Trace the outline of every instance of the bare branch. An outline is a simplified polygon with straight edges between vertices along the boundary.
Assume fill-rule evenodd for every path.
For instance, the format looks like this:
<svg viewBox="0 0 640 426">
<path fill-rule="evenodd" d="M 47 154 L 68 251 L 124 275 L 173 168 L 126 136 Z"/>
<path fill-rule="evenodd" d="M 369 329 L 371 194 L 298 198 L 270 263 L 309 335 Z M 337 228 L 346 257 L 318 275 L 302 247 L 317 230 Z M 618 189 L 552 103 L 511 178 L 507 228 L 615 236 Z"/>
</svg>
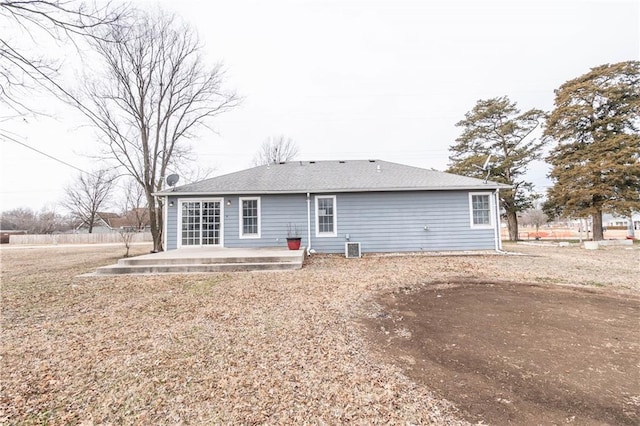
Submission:
<svg viewBox="0 0 640 426">
<path fill-rule="evenodd" d="M 208 69 L 201 56 L 202 47 L 192 29 L 180 23 L 175 16 L 159 12 L 156 16 L 137 11 L 127 24 L 97 28 L 91 43 L 103 61 L 104 66 L 99 77 L 87 80 L 82 97 L 69 98 L 71 103 L 87 116 L 99 132 L 107 154 L 131 175 L 144 189 L 150 215 L 150 225 L 156 251 L 162 250 L 162 219 L 161 208 L 152 194 L 161 189 L 168 169 L 178 169 L 178 163 L 190 150 L 189 141 L 207 121 L 237 105 L 240 100 L 235 93 L 223 90 L 222 85 L 224 73 L 220 64 Z"/>
<path fill-rule="evenodd" d="M 83 39 L 99 37 L 95 31 L 100 28 L 116 26 L 129 11 L 126 5 L 114 6 L 109 2 L 103 6 L 91 5 L 80 1 L 12 0 L 2 0 L 0 4 L 0 17 L 8 26 L 12 25 L 23 34 L 28 36 L 12 39 L 6 37 L 0 38 L 0 101 L 18 114 L 29 112 L 35 113 L 37 111 L 19 99 L 28 97 L 31 92 L 43 88 L 57 94 L 60 88 L 58 83 L 54 84 L 60 70 L 60 61 L 40 53 L 49 42 L 53 41 L 62 43 L 71 42 L 79 53 L 83 52 L 78 43 Z"/>
<path fill-rule="evenodd" d="M 272 164 L 294 160 L 299 152 L 298 146 L 294 140 L 283 135 L 268 137 L 262 144 L 260 148 L 254 157 L 253 164 L 256 166 Z"/>
<path fill-rule="evenodd" d="M 109 170 L 103 169 L 95 172 L 90 175 L 84 174 L 80 174 L 73 184 L 69 185 L 65 190 L 65 199 L 62 203 L 78 221 L 80 225 L 88 227 L 88 233 L 92 233 L 95 225 L 100 219 L 98 215 L 101 209 L 105 208 L 110 200 L 115 179 Z"/>
</svg>

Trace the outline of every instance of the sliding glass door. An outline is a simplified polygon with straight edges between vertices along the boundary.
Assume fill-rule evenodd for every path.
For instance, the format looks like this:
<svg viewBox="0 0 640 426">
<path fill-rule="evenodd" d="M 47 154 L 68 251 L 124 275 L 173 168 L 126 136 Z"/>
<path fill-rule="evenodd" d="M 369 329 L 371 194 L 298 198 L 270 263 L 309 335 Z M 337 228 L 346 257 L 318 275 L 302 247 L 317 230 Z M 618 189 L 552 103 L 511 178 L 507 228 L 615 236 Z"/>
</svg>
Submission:
<svg viewBox="0 0 640 426">
<path fill-rule="evenodd" d="M 202 200 L 200 201 L 181 201 L 181 246 L 216 246 L 222 244 L 222 229 L 221 200 Z"/>
</svg>

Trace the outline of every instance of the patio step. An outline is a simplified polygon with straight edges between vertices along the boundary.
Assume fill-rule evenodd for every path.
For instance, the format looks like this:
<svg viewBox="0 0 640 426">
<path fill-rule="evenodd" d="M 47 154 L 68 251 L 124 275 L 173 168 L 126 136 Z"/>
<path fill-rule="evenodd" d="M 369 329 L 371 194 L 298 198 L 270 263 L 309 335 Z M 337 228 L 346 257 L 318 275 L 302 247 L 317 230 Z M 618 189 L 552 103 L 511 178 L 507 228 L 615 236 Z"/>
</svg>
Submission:
<svg viewBox="0 0 640 426">
<path fill-rule="evenodd" d="M 243 263 L 237 263 L 181 264 L 153 265 L 116 265 L 100 267 L 94 273 L 98 275 L 142 274 L 175 273 L 198 273 L 221 272 L 260 271 L 275 271 L 294 270 L 301 269 L 303 263 L 285 262 L 277 262 L 255 263 L 241 262 Z"/>
<path fill-rule="evenodd" d="M 280 271 L 301 269 L 305 255 L 305 249 L 291 251 L 271 248 L 262 249 L 225 249 L 175 250 L 138 256 L 119 260 L 117 264 L 101 267 L 95 271 L 94 275 L 147 274 L 178 273 L 238 272 L 243 271 Z"/>
<path fill-rule="evenodd" d="M 246 263 L 251 264 L 274 263 L 287 263 L 297 259 L 297 257 L 291 256 L 249 256 L 227 257 L 217 257 L 197 256 L 199 257 L 177 258 L 138 258 L 134 257 L 130 258 L 126 258 L 118 260 L 118 265 L 123 266 L 145 266 L 168 265 L 200 265 L 223 264 L 242 264 Z"/>
</svg>

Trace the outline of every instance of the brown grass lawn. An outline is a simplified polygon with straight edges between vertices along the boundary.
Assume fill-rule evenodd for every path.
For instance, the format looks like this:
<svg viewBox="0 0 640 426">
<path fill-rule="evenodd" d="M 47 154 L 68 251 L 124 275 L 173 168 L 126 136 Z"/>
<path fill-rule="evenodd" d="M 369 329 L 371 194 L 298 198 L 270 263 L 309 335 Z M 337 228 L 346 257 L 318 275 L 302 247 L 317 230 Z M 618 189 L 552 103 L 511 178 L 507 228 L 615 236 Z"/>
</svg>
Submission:
<svg viewBox="0 0 640 426">
<path fill-rule="evenodd" d="M 374 356 L 360 320 L 377 313 L 375 299 L 380 293 L 407 286 L 451 279 L 486 279 L 597 287 L 601 291 L 640 294 L 640 246 L 589 251 L 574 247 L 507 246 L 507 250 L 522 252 L 528 256 L 372 256 L 347 260 L 340 256 L 318 256 L 308 259 L 302 271 L 289 272 L 99 277 L 77 277 L 99 266 L 114 263 L 124 250 L 117 246 L 1 249 L 2 308 L 0 424 L 257 424 L 343 423 L 366 424 L 464 424 L 453 405 L 437 397 L 428 386 L 410 380 L 399 367 Z M 135 246 L 137 253 L 148 251 L 148 247 Z"/>
</svg>

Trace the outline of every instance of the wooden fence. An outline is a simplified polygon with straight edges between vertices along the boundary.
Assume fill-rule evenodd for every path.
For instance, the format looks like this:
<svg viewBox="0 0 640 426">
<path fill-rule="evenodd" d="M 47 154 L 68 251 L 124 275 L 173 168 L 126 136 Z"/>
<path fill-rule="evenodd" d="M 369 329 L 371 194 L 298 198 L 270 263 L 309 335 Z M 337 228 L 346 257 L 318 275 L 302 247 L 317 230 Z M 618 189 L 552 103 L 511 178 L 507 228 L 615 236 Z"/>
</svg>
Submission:
<svg viewBox="0 0 640 426">
<path fill-rule="evenodd" d="M 123 243 L 123 239 L 119 233 L 93 233 L 91 234 L 63 234 L 41 235 L 10 235 L 9 244 L 22 245 L 45 245 L 68 244 L 95 244 L 118 243 Z M 152 242 L 152 237 L 150 232 L 133 233 L 132 243 L 145 242 Z"/>
</svg>

